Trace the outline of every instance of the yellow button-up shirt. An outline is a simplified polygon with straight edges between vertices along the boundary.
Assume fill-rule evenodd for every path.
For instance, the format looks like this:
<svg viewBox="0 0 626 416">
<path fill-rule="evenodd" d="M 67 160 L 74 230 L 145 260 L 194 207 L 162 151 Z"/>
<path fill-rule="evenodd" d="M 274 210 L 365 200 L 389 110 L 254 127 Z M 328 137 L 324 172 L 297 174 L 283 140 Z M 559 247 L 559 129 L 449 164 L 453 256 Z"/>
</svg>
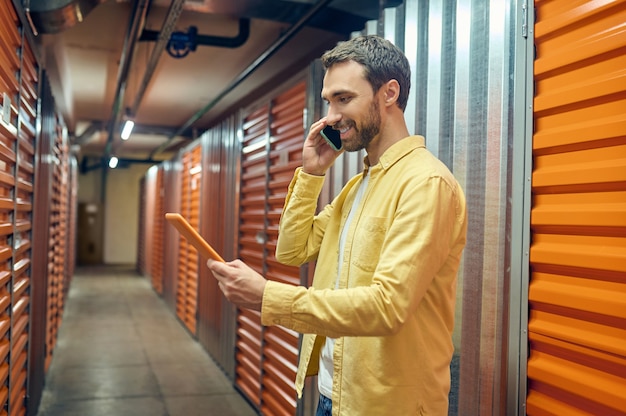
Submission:
<svg viewBox="0 0 626 416">
<path fill-rule="evenodd" d="M 381 156 L 378 164 L 368 167 L 370 179 L 361 204 L 354 207 L 355 213 L 347 234 L 340 277 L 337 276 L 339 237 L 363 175 L 359 174 L 350 180 L 335 199 L 315 216 L 318 197 L 323 185 L 324 178 L 306 174 L 299 168 L 290 184 L 280 224 L 276 258 L 286 264 L 298 265 L 317 260 L 312 287 L 306 289 L 268 280 L 263 296 L 261 321 L 265 325 L 282 325 L 304 334 L 296 383 L 296 391 L 301 397 L 305 376 L 317 373 L 320 348 L 326 336 L 336 338 L 333 365 L 333 415 L 447 415 L 450 380 L 449 366 L 453 352 L 452 338 L 457 272 L 466 239 L 466 209 L 463 191 L 447 167 L 425 149 L 423 136 L 410 136 L 393 145 Z"/>
</svg>

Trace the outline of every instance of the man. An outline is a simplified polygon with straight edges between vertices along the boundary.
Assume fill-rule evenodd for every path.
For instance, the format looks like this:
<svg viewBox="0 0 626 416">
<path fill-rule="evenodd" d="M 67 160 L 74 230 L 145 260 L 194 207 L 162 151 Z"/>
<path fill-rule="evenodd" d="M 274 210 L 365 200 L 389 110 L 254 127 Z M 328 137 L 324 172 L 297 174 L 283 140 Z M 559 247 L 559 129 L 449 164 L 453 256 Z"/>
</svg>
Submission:
<svg viewBox="0 0 626 416">
<path fill-rule="evenodd" d="M 338 415 L 447 415 L 456 283 L 456 277 L 466 237 L 465 199 L 461 188 L 447 168 L 424 148 L 424 137 L 409 135 L 404 116 L 410 84 L 410 71 L 407 59 L 397 47 L 377 36 L 365 36 L 342 42 L 322 56 L 325 69 L 322 97 L 329 103 L 327 116 L 312 125 L 303 146 L 303 166 L 297 169 L 290 185 L 280 224 L 276 258 L 283 263 L 297 265 L 317 260 L 312 288 L 297 287 L 266 280 L 239 260 L 224 264 L 208 261 L 209 265 L 227 299 L 241 306 L 260 310 L 263 325 L 280 325 L 304 333 L 296 389 L 301 396 L 305 376 L 317 374 L 320 393 L 318 415 Z M 364 172 L 351 179 L 332 202 L 315 216 L 317 201 L 326 173 L 340 154 L 327 145 L 319 133 L 327 124 L 340 131 L 344 151 L 367 150 Z"/>
</svg>

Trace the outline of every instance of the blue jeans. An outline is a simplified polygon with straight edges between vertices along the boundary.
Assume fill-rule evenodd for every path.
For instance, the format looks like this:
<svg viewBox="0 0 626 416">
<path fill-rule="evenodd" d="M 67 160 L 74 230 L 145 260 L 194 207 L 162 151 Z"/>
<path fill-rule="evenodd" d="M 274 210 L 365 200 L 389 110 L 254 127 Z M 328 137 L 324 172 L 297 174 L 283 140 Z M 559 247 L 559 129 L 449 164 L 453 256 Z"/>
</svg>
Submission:
<svg viewBox="0 0 626 416">
<path fill-rule="evenodd" d="M 327 397 L 320 394 L 319 399 L 318 405 L 316 413 L 316 416 L 332 416 L 332 400 Z"/>
</svg>

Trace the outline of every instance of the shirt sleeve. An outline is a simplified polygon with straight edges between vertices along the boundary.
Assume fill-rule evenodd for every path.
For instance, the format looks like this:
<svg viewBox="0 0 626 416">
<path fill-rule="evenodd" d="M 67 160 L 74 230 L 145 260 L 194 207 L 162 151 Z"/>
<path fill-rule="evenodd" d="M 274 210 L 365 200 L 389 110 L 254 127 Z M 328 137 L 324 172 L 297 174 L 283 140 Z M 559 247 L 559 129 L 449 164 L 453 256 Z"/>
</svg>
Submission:
<svg viewBox="0 0 626 416">
<path fill-rule="evenodd" d="M 323 235 L 325 214 L 315 216 L 318 198 L 324 183 L 324 177 L 306 174 L 298 167 L 289 186 L 284 207 L 279 224 L 279 231 L 275 255 L 277 260 L 283 264 L 299 266 L 314 259 L 317 255 Z"/>
</svg>

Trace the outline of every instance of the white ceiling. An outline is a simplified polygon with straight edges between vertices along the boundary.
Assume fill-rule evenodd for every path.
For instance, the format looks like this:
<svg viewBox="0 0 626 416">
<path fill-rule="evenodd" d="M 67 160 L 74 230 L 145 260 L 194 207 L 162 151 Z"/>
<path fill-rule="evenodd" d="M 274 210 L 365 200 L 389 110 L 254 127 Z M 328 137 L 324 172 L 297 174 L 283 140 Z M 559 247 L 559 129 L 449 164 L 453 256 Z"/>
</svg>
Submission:
<svg viewBox="0 0 626 416">
<path fill-rule="evenodd" d="M 129 31 L 129 21 L 135 2 L 110 0 L 97 5 L 82 21 L 56 34 L 38 34 L 44 63 L 58 107 L 72 135 L 80 138 L 81 155 L 97 159 L 107 152 L 120 158 L 145 159 L 201 110 L 227 89 L 237 77 L 279 40 L 313 5 L 314 1 L 252 0 L 187 0 L 174 30 L 184 32 L 191 26 L 197 26 L 198 34 L 233 38 L 239 32 L 239 17 L 250 18 L 250 34 L 246 42 L 237 48 L 198 45 L 196 51 L 181 59 L 175 59 L 166 52 L 162 53 L 134 117 L 139 129 L 151 130 L 151 134 L 134 134 L 125 143 L 118 137 L 122 126 L 109 136 L 108 126 L 114 115 L 113 110 L 125 38 Z M 347 38 L 351 30 L 362 30 L 367 19 L 378 15 L 378 0 L 338 0 L 330 2 L 270 58 L 190 126 L 199 134 L 231 112 L 234 105 L 239 108 L 250 103 L 240 101 L 257 90 L 257 96 L 269 85 L 276 85 L 276 78 L 284 80 L 287 73 L 294 74 L 294 67 L 302 68 L 339 40 Z M 124 94 L 124 109 L 132 108 L 156 42 L 138 41 L 134 50 Z M 144 29 L 161 32 L 171 2 L 167 0 L 154 0 L 149 7 Z M 174 150 L 190 139 L 175 138 L 167 151 L 152 155 L 156 159 L 169 158 Z M 95 127 L 93 134 L 81 135 L 93 123 Z M 112 141 L 108 150 L 106 144 L 110 136 Z M 191 128 L 185 135 L 192 136 Z"/>
</svg>

